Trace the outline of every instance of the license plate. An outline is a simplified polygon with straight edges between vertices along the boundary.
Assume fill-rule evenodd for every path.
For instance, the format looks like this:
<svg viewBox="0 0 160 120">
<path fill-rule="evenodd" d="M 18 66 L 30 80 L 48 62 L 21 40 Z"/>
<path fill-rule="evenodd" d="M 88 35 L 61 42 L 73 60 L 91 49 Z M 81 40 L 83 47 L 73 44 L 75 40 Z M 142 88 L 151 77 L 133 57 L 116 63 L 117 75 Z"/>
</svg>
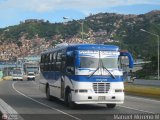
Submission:
<svg viewBox="0 0 160 120">
<path fill-rule="evenodd" d="M 99 96 L 98 99 L 100 101 L 104 101 L 105 100 L 105 96 Z"/>
</svg>

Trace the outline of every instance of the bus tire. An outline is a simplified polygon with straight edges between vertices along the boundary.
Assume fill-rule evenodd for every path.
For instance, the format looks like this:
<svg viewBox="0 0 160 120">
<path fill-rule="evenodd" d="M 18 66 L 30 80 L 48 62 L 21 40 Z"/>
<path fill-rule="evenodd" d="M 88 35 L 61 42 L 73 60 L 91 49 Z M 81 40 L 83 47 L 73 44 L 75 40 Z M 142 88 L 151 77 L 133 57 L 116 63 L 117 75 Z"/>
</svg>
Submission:
<svg viewBox="0 0 160 120">
<path fill-rule="evenodd" d="M 106 104 L 107 108 L 115 108 L 116 106 L 116 104 Z"/>
<path fill-rule="evenodd" d="M 48 84 L 46 87 L 46 98 L 49 100 L 51 100 L 50 89 Z"/>
<path fill-rule="evenodd" d="M 70 108 L 73 109 L 77 106 L 76 105 L 72 100 L 72 95 L 70 91 L 67 95 L 67 103 Z"/>
</svg>

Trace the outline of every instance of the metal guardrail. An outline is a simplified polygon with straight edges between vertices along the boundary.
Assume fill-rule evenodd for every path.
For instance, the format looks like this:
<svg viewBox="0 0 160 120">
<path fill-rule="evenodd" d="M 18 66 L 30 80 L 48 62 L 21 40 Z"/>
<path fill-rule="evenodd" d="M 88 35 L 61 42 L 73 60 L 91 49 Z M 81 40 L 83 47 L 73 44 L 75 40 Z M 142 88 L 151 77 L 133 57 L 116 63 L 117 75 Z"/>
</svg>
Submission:
<svg viewBox="0 0 160 120">
<path fill-rule="evenodd" d="M 149 80 L 139 79 L 135 79 L 133 82 L 133 84 L 141 85 L 154 86 L 160 86 L 160 80 Z"/>
</svg>

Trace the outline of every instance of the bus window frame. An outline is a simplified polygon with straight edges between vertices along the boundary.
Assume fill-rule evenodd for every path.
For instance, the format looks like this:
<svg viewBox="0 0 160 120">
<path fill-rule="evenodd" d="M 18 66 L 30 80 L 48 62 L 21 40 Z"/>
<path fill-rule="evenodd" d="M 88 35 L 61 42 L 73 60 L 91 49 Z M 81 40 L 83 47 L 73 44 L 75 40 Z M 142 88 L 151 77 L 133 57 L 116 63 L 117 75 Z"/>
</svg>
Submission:
<svg viewBox="0 0 160 120">
<path fill-rule="evenodd" d="M 66 59 L 66 68 L 65 66 L 66 70 L 66 74 L 69 75 L 74 75 L 75 73 L 75 61 L 76 57 L 74 56 L 68 56 L 67 54 Z M 68 59 L 74 59 L 72 61 Z M 68 64 L 68 63 L 72 63 L 73 64 Z M 71 50 L 70 52 L 72 52 Z"/>
</svg>

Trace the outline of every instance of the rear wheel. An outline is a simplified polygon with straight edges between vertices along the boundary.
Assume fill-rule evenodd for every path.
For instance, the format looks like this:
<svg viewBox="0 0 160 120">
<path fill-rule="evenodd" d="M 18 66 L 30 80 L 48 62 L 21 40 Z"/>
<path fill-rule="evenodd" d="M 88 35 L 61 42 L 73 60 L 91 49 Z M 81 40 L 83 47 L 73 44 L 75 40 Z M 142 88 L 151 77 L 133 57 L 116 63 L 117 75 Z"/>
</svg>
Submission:
<svg viewBox="0 0 160 120">
<path fill-rule="evenodd" d="M 107 104 L 105 105 L 109 108 L 115 108 L 116 106 L 116 104 Z"/>
<path fill-rule="evenodd" d="M 47 84 L 46 91 L 46 98 L 49 100 L 51 100 L 50 89 L 48 85 Z"/>
</svg>

